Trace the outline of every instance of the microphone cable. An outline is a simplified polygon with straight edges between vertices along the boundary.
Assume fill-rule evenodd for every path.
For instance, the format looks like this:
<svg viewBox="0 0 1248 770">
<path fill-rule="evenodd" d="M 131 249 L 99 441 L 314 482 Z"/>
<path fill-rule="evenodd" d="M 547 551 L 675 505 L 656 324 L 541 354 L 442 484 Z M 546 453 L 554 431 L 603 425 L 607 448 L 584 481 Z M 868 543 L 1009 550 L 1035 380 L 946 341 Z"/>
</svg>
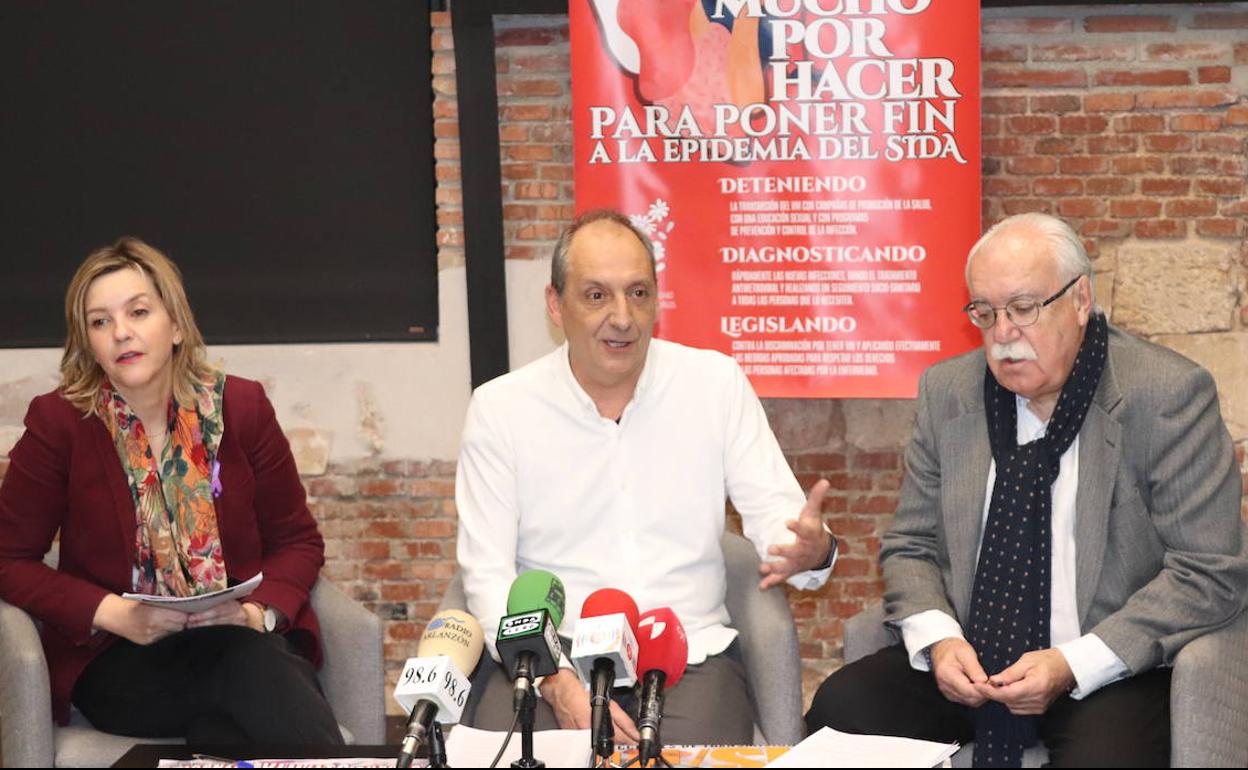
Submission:
<svg viewBox="0 0 1248 770">
<path fill-rule="evenodd" d="M 513 721 L 497 754 L 489 766 L 491 768 L 496 768 L 506 750 L 511 740 L 520 717 L 519 711 L 516 711 L 513 717 Z"/>
</svg>

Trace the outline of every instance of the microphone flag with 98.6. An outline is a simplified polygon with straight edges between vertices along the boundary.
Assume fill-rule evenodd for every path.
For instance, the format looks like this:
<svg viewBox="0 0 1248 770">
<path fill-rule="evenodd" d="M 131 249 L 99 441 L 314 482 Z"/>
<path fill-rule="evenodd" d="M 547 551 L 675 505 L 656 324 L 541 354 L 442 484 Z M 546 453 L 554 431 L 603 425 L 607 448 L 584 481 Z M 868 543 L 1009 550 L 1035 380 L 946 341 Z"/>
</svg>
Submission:
<svg viewBox="0 0 1248 770">
<path fill-rule="evenodd" d="M 583 681 L 592 682 L 595 671 L 604 671 L 603 662 L 609 663 L 612 676 L 611 687 L 633 686 L 637 679 L 638 644 L 636 640 L 639 615 L 636 604 L 628 594 L 617 589 L 605 588 L 594 592 L 584 602 L 573 640 L 571 659 Z"/>
<path fill-rule="evenodd" d="M 425 741 L 435 720 L 445 724 L 458 723 L 471 688 L 468 678 L 476 667 L 481 657 L 484 639 L 482 630 L 476 618 L 461 610 L 448 610 L 436 614 L 427 625 L 417 650 L 417 657 L 407 659 L 393 695 L 409 716 L 405 737 L 402 743 L 396 766 L 401 768 L 410 767 L 417 750 Z"/>
<path fill-rule="evenodd" d="M 446 610 L 435 615 L 427 625 L 418 647 L 416 657 L 407 660 L 394 691 L 395 700 L 409 713 L 421 700 L 432 701 L 437 707 L 436 719 L 447 724 L 455 724 L 461 715 L 470 685 L 468 679 L 481 658 L 484 638 L 480 625 L 473 616 L 462 610 Z"/>
</svg>

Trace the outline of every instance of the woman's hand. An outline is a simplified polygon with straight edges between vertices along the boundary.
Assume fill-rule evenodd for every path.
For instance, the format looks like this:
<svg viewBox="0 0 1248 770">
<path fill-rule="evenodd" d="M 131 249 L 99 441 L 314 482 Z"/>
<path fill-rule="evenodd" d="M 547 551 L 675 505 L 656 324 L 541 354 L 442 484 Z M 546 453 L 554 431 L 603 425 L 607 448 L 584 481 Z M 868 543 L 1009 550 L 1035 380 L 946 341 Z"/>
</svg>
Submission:
<svg viewBox="0 0 1248 770">
<path fill-rule="evenodd" d="M 263 611 L 258 605 L 251 603 L 241 604 L 235 600 L 229 600 L 202 612 L 193 614 L 187 616 L 187 628 L 194 628 L 221 625 L 235 625 L 246 626 L 258 631 L 264 631 Z"/>
<path fill-rule="evenodd" d="M 186 628 L 188 615 L 178 611 L 152 607 L 111 593 L 97 607 L 92 623 L 93 627 L 118 635 L 140 645 L 147 645 Z"/>
</svg>

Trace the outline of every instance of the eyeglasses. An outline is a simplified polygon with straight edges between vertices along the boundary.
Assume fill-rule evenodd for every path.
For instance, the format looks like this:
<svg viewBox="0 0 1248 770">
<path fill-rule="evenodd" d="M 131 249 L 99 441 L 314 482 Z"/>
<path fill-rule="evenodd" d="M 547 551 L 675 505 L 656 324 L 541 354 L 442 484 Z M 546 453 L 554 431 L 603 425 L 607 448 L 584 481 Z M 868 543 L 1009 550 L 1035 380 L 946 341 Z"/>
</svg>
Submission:
<svg viewBox="0 0 1248 770">
<path fill-rule="evenodd" d="M 1004 310 L 1009 321 L 1017 327 L 1026 327 L 1032 325 L 1038 320 L 1040 310 L 1057 300 L 1081 278 L 1082 274 L 1073 279 L 1046 300 L 1040 301 L 1030 297 L 1016 297 L 1002 307 L 995 307 L 983 300 L 976 300 L 967 304 L 962 310 L 976 327 L 983 329 L 990 329 L 997 323 L 997 310 Z"/>
</svg>

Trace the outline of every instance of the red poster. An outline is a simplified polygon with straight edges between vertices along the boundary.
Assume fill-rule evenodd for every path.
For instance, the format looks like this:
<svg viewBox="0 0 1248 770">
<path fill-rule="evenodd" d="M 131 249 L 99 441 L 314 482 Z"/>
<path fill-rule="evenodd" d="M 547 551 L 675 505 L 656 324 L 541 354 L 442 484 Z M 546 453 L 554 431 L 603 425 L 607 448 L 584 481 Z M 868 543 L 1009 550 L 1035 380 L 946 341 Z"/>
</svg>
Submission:
<svg viewBox="0 0 1248 770">
<path fill-rule="evenodd" d="M 979 7 L 978 0 L 570 0 L 576 200 L 578 209 L 619 208 L 650 234 L 657 248 L 661 309 L 658 334 L 666 339 L 725 352 L 737 358 L 762 397 L 914 397 L 921 372 L 932 363 L 975 346 L 979 338 L 959 309 L 965 302 L 963 259 L 980 232 Z"/>
</svg>

